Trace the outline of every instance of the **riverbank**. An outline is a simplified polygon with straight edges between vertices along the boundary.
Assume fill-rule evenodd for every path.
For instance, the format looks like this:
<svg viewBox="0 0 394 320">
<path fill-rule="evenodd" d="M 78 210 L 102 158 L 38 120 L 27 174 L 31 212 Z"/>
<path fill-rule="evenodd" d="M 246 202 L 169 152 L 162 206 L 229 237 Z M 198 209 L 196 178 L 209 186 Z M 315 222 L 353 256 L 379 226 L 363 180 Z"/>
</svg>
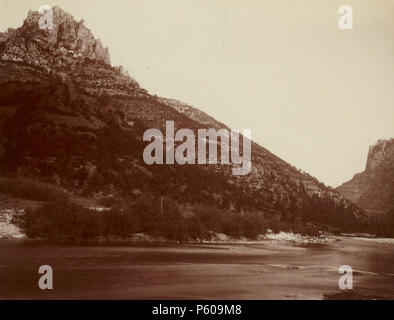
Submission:
<svg viewBox="0 0 394 320">
<path fill-rule="evenodd" d="M 207 232 L 207 236 L 203 239 L 184 239 L 182 243 L 188 243 L 192 244 L 197 243 L 205 244 L 214 243 L 231 243 L 236 244 L 274 242 L 312 243 L 319 243 L 328 241 L 327 236 L 320 231 L 317 236 L 305 235 L 298 233 L 281 231 L 276 233 L 269 229 L 265 234 L 261 234 L 252 239 L 245 237 L 236 237 L 227 235 L 223 233 L 219 233 L 211 231 Z M 17 240 L 23 241 L 46 240 L 38 237 L 33 239 L 26 236 L 24 232 L 17 223 L 19 217 L 24 214 L 24 210 L 20 209 L 4 209 L 0 211 L 0 239 Z M 148 234 L 142 233 L 135 233 L 127 237 L 117 237 L 113 236 L 105 237 L 97 237 L 94 239 L 86 240 L 82 239 L 71 241 L 75 243 L 99 243 L 112 242 L 159 243 L 181 243 L 180 241 L 174 240 L 158 236 L 154 237 Z"/>
<path fill-rule="evenodd" d="M 4 209 L 0 211 L 0 239 L 33 242 L 41 241 L 46 242 L 54 242 L 60 244 L 94 244 L 117 243 L 121 244 L 134 243 L 158 243 L 179 244 L 183 243 L 188 244 L 213 244 L 217 243 L 230 244 L 248 244 L 271 243 L 289 243 L 302 244 L 325 243 L 333 240 L 333 234 L 328 232 L 318 231 L 316 226 L 310 227 L 295 226 L 295 229 L 311 231 L 309 229 L 314 229 L 313 235 L 289 231 L 280 231 L 275 232 L 269 229 L 263 234 L 257 235 L 256 237 L 250 238 L 240 236 L 236 237 L 212 231 L 205 232 L 205 238 L 201 239 L 185 238 L 181 241 L 167 238 L 162 236 L 153 236 L 143 233 L 134 233 L 129 236 L 117 237 L 112 235 L 107 237 L 99 236 L 89 239 L 77 238 L 70 241 L 55 241 L 40 237 L 28 238 L 20 227 L 18 222 L 24 213 L 24 209 Z M 363 234 L 342 234 L 342 236 L 349 237 L 356 237 L 370 239 L 375 239 L 375 235 Z M 379 238 L 381 242 L 391 243 L 394 239 L 388 238 Z"/>
<path fill-rule="evenodd" d="M 176 241 L 160 237 L 153 237 L 147 234 L 141 233 L 134 234 L 126 238 L 108 237 L 110 238 L 100 238 L 89 240 L 77 240 L 70 242 L 62 242 L 62 244 L 85 244 L 89 245 L 94 244 L 98 244 L 98 245 L 107 243 L 112 244 L 116 244 L 139 243 L 144 244 L 148 243 L 155 244 L 251 244 L 274 243 L 293 243 L 300 244 L 323 243 L 331 241 L 328 235 L 313 236 L 303 235 L 290 232 L 285 232 L 273 233 L 272 231 L 265 234 L 259 235 L 254 239 L 250 239 L 243 237 L 233 237 L 223 234 L 211 233 L 209 239 L 191 239 L 183 241 Z M 0 222 L 0 240 L 5 240 L 35 243 L 41 242 L 50 243 L 49 241 L 39 238 L 29 239 L 18 226 L 11 223 L 10 217 L 8 217 L 6 222 Z"/>
</svg>

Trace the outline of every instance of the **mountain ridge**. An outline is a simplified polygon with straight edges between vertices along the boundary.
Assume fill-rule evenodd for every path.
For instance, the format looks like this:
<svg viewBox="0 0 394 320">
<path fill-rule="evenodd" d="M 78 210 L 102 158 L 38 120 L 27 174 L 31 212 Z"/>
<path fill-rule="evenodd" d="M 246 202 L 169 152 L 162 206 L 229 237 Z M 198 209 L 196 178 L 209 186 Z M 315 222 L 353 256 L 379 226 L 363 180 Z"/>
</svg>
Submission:
<svg viewBox="0 0 394 320">
<path fill-rule="evenodd" d="M 273 154 L 263 147 L 252 141 L 252 172 L 246 176 L 232 176 L 231 165 L 198 165 L 188 166 L 146 165 L 142 160 L 143 149 L 146 145 L 142 140 L 143 132 L 149 128 L 164 129 L 166 120 L 175 121 L 175 129 L 188 128 L 195 131 L 201 128 L 228 128 L 221 123 L 198 109 L 178 101 L 151 95 L 119 67 L 113 67 L 109 61 L 109 54 L 85 27 L 59 8 L 54 6 L 54 31 L 39 30 L 37 12 L 30 13 L 21 28 L 11 31 L 8 36 L 1 35 L 0 52 L 0 131 L 0 144 L 2 148 L 2 174 L 20 175 L 42 180 L 67 189 L 71 192 L 101 201 L 106 198 L 138 200 L 141 194 L 151 197 L 154 203 L 163 197 L 175 200 L 180 208 L 192 215 L 203 205 L 236 214 L 251 212 L 266 219 L 283 220 L 294 222 L 326 224 L 347 229 L 353 228 L 357 221 L 363 221 L 365 214 L 337 191 L 327 187 L 311 176 L 302 172 Z"/>
</svg>

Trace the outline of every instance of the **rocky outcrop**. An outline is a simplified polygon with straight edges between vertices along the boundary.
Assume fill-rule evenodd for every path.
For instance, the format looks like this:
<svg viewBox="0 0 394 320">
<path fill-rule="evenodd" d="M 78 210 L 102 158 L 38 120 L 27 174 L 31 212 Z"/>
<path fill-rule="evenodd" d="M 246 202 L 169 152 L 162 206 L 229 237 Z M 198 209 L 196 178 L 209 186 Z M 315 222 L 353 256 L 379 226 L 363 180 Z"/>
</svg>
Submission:
<svg viewBox="0 0 394 320">
<path fill-rule="evenodd" d="M 53 58 L 59 55 L 67 55 L 75 59 L 80 59 L 87 58 L 105 63 L 110 65 L 110 57 L 108 48 L 104 48 L 100 40 L 95 39 L 91 31 L 84 26 L 84 20 L 78 22 L 68 13 L 57 7 L 52 7 L 53 23 L 52 28 L 41 29 L 39 23 L 40 19 L 42 15 L 36 11 L 29 11 L 28 16 L 21 27 L 15 30 L 8 30 L 8 32 L 0 34 L 0 42 L 3 48 L 0 52 L 0 56 L 2 60 L 22 61 L 33 64 L 43 65 L 51 69 L 55 66 Z"/>
<path fill-rule="evenodd" d="M 337 190 L 354 203 L 361 207 L 367 212 L 371 214 L 385 214 L 394 213 L 394 139 L 380 140 L 369 148 L 368 157 L 366 167 L 364 172 L 356 174 L 351 180 L 338 187 Z"/>
<path fill-rule="evenodd" d="M 394 139 L 387 140 L 379 140 L 376 144 L 371 146 L 369 149 L 368 157 L 365 171 L 369 171 L 371 172 L 381 165 L 388 166 L 392 165 L 394 162 Z"/>
</svg>

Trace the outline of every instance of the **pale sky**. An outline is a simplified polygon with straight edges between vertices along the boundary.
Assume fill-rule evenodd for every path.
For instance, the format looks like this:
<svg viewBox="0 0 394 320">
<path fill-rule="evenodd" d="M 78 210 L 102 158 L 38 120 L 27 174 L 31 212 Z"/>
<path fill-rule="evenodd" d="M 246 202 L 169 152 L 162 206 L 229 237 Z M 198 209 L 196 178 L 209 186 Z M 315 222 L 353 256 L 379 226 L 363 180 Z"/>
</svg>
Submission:
<svg viewBox="0 0 394 320">
<path fill-rule="evenodd" d="M 41 5 L 58 5 L 79 19 L 83 18 L 87 27 L 110 48 L 112 65 L 123 65 L 138 82 L 151 93 L 170 98 L 175 98 L 199 108 L 233 128 L 250 128 L 254 140 L 291 164 L 309 173 L 325 183 L 334 187 L 350 179 L 356 173 L 364 170 L 369 146 L 378 140 L 394 137 L 394 0 L 193 0 L 68 0 L 64 1 L 36 0 L 0 0 L 0 30 L 21 25 L 29 9 L 37 10 Z M 353 7 L 353 30 L 338 29 L 339 8 L 343 3 Z"/>
</svg>

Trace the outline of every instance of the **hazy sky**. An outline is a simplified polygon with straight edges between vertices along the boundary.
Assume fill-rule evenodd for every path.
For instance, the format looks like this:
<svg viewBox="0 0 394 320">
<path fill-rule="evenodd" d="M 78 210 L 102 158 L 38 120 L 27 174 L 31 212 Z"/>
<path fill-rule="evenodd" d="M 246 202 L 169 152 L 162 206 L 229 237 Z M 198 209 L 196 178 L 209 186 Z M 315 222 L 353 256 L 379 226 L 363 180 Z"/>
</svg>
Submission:
<svg viewBox="0 0 394 320">
<path fill-rule="evenodd" d="M 112 64 L 123 65 L 138 82 L 151 93 L 184 101 L 204 111 L 233 128 L 251 128 L 253 139 L 283 159 L 314 176 L 328 185 L 337 186 L 364 169 L 369 145 L 374 144 L 378 139 L 394 137 L 394 0 L 197 0 L 114 0 L 68 0 L 64 1 L 0 0 L 0 30 L 21 25 L 29 9 L 37 10 L 42 4 L 59 5 L 78 19 L 83 18 L 87 27 L 110 48 Z M 354 29 L 345 31 L 338 28 L 339 8 L 343 4 L 352 5 L 354 17 Z"/>
</svg>

